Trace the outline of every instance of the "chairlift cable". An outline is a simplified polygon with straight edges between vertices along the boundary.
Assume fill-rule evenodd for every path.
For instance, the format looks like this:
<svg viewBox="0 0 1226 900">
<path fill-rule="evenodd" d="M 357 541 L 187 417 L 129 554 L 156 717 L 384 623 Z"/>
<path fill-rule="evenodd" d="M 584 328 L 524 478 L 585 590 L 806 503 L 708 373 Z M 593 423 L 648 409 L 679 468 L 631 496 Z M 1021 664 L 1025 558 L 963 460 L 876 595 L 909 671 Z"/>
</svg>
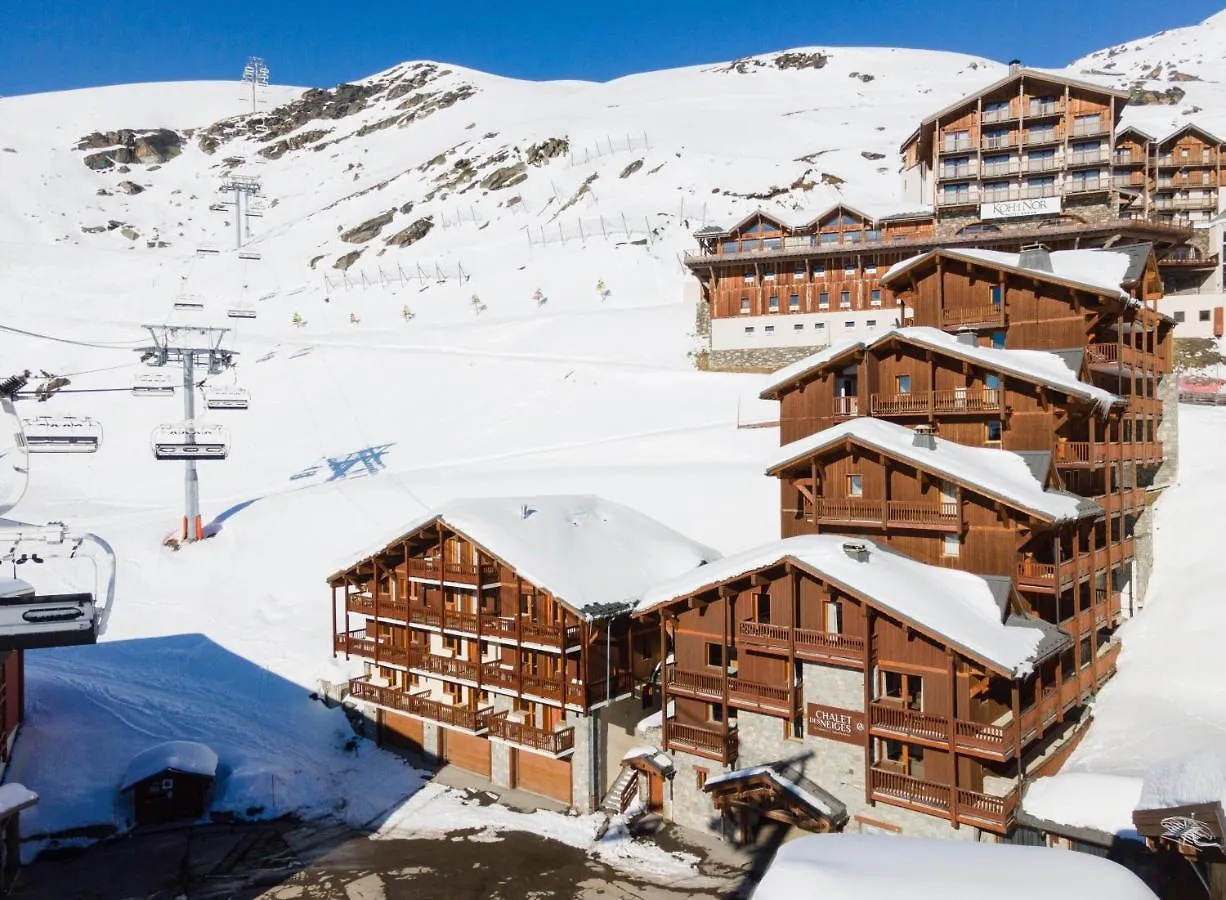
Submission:
<svg viewBox="0 0 1226 900">
<path fill-rule="evenodd" d="M 130 351 L 142 345 L 143 341 L 120 342 L 106 343 L 82 341 L 35 332 L 0 324 L 0 331 L 8 332 L 39 339 L 79 346 L 101 349 Z"/>
</svg>

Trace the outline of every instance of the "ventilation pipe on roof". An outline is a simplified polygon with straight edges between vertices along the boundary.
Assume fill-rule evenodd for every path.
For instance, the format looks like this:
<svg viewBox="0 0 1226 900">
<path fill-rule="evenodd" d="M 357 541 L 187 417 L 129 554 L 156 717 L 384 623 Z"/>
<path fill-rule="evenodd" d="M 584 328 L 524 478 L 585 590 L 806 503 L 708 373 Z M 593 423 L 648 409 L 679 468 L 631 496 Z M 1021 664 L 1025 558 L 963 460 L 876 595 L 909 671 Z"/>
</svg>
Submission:
<svg viewBox="0 0 1226 900">
<path fill-rule="evenodd" d="M 934 429 L 928 425 L 919 425 L 914 428 L 913 446 L 932 450 L 936 450 L 936 435 Z"/>
<path fill-rule="evenodd" d="M 1019 258 L 1019 263 L 1021 267 L 1049 273 L 1053 272 L 1049 247 L 1043 244 L 1038 243 L 1023 246 Z"/>
<path fill-rule="evenodd" d="M 1008 62 L 1009 74 L 1012 75 L 1019 73 L 1022 68 L 1022 62 L 1018 59 L 1013 59 Z"/>
<path fill-rule="evenodd" d="M 975 331 L 968 329 L 960 329 L 955 336 L 957 341 L 962 344 L 974 347 L 978 345 L 978 337 Z"/>
<path fill-rule="evenodd" d="M 845 541 L 842 545 L 844 552 L 851 558 L 859 562 L 868 562 L 869 558 L 869 551 L 868 544 L 862 541 Z"/>
</svg>

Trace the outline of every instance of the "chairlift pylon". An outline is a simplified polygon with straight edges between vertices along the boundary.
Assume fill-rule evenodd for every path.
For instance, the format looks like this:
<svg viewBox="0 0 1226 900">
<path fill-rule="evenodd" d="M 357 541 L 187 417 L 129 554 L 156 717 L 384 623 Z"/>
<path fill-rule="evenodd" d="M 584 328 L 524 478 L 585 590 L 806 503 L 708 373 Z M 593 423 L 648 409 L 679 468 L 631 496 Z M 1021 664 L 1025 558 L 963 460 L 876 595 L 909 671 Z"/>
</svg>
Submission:
<svg viewBox="0 0 1226 900">
<path fill-rule="evenodd" d="M 103 433 L 101 424 L 92 418 L 68 416 L 40 416 L 22 421 L 28 452 L 33 453 L 94 453 L 100 449 Z"/>
<path fill-rule="evenodd" d="M 135 378 L 131 390 L 133 396 L 173 396 L 175 392 L 175 384 L 169 375 L 164 372 L 139 373 Z"/>
<path fill-rule="evenodd" d="M 155 459 L 162 461 L 206 460 L 224 460 L 228 457 L 229 439 L 227 430 L 217 424 L 189 421 L 184 423 L 162 425 L 155 429 L 152 436 L 152 448 Z"/>
<path fill-rule="evenodd" d="M 205 388 L 205 395 L 206 407 L 211 410 L 244 410 L 249 409 L 250 393 L 247 389 L 236 386 L 230 386 L 214 387 L 210 386 Z"/>
<path fill-rule="evenodd" d="M 28 450 L 21 425 L 21 421 L 8 397 L 0 397 L 0 516 L 6 515 L 20 502 L 28 486 L 29 474 Z"/>
</svg>

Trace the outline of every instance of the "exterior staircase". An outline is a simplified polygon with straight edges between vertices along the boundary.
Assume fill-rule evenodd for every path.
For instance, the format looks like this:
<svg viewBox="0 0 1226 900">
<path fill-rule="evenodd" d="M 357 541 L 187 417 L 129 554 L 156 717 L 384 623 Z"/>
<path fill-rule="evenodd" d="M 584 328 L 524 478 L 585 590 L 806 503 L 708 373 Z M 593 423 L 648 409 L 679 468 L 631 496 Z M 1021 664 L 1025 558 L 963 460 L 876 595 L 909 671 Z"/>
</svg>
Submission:
<svg viewBox="0 0 1226 900">
<path fill-rule="evenodd" d="M 629 806 L 637 792 L 638 784 L 638 771 L 628 766 L 624 766 L 620 774 L 608 791 L 600 807 L 601 811 L 605 812 L 612 816 L 621 815 Z"/>
</svg>

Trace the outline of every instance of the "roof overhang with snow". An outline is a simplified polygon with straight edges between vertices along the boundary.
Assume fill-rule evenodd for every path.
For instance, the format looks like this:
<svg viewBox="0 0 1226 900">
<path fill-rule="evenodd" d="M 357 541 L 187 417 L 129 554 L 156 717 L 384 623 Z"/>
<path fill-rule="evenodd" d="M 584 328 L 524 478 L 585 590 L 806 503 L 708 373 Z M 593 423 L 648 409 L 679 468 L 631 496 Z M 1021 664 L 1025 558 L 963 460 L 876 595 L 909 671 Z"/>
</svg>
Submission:
<svg viewBox="0 0 1226 900">
<path fill-rule="evenodd" d="M 765 474 L 778 477 L 798 464 L 836 449 L 854 445 L 877 452 L 925 472 L 956 483 L 1047 523 L 1055 524 L 1100 516 L 1103 509 L 1092 501 L 1065 492 L 1048 490 L 1036 480 L 1027 463 L 1020 455 L 1002 449 L 966 446 L 938 437 L 932 437 L 933 447 L 917 446 L 915 430 L 882 420 L 868 417 L 849 420 L 783 446 L 779 458 L 769 466 Z"/>
<path fill-rule="evenodd" d="M 173 772 L 208 778 L 215 778 L 219 761 L 217 753 L 207 745 L 193 741 L 169 741 L 151 747 L 132 758 L 125 771 L 120 787 L 120 791 L 126 791 L 140 782 L 164 772 Z"/>
</svg>

